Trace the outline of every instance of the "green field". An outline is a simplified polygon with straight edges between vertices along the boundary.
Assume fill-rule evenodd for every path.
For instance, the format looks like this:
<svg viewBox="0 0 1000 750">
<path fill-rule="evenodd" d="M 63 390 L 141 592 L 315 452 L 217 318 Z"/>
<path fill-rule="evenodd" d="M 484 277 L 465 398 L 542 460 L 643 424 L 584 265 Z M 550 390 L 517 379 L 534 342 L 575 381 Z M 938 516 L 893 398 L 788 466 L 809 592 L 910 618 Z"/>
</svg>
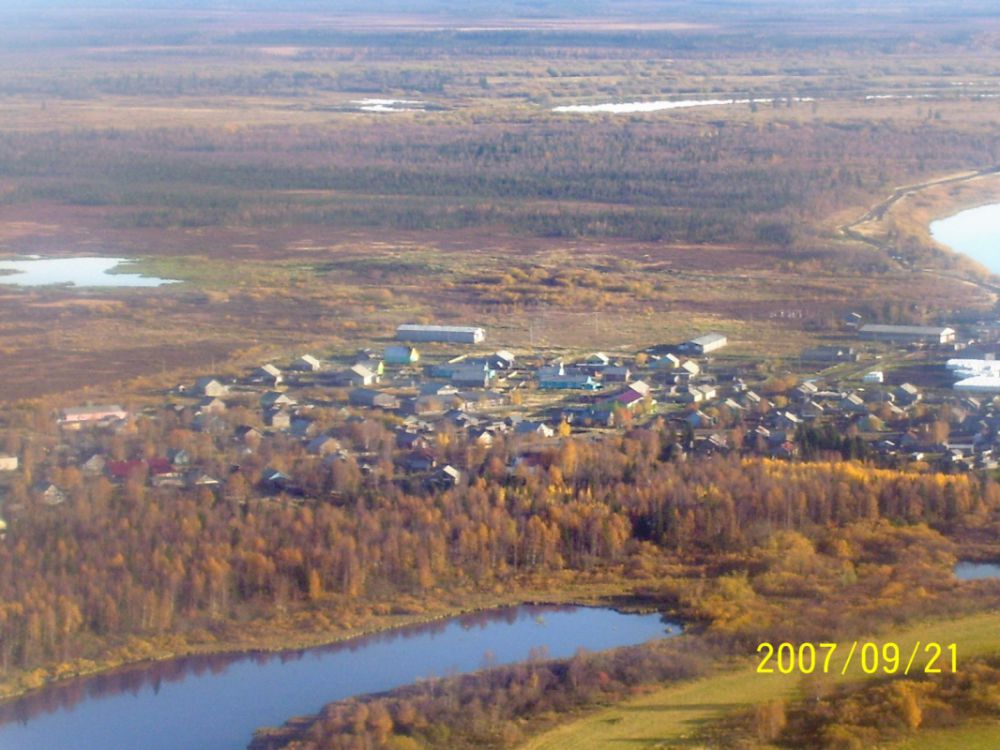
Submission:
<svg viewBox="0 0 1000 750">
<path fill-rule="evenodd" d="M 756 675 L 755 661 L 748 661 L 738 669 L 690 682 L 670 686 L 564 724 L 526 743 L 522 750 L 560 750 L 571 747 L 575 750 L 658 748 L 694 748 L 703 746 L 699 738 L 702 730 L 711 722 L 734 710 L 776 699 L 794 700 L 802 677 L 795 675 Z M 963 658 L 1000 653 L 1000 613 L 993 612 L 961 618 L 953 621 L 924 623 L 876 640 L 897 642 L 903 654 L 908 654 L 916 642 L 958 643 L 959 672 Z M 933 731 L 918 739 L 900 748 L 962 748 L 996 747 L 1000 736 L 1000 726 L 977 725 L 954 732 Z M 848 647 L 842 645 L 830 664 L 839 673 L 833 680 L 865 679 L 855 657 L 846 677 L 839 676 Z"/>
</svg>

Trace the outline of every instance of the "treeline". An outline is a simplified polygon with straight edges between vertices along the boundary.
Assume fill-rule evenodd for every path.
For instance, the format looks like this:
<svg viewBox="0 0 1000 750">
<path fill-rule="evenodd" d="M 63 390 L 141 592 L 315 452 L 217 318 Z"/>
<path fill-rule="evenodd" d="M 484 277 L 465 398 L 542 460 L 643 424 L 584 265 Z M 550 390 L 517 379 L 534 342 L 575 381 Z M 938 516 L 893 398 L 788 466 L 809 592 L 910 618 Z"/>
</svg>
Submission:
<svg viewBox="0 0 1000 750">
<path fill-rule="evenodd" d="M 128 96 L 267 96 L 298 97 L 313 93 L 334 92 L 383 95 L 387 91 L 415 91 L 423 93 L 439 93 L 459 78 L 454 72 L 416 68 L 380 68 L 345 69 L 337 72 L 273 69 L 235 73 L 173 72 L 167 69 L 132 73 L 53 78 L 23 77 L 12 76 L 0 82 L 0 93 L 11 95 L 27 94 L 71 98 L 86 98 L 101 95 Z"/>
<path fill-rule="evenodd" d="M 819 538 L 831 526 L 888 519 L 896 523 L 976 524 L 1000 507 L 1000 492 L 993 482 L 965 476 L 920 475 L 874 469 L 851 463 L 786 464 L 774 461 L 724 459 L 676 464 L 667 462 L 669 436 L 656 428 L 598 442 L 570 441 L 509 473 L 511 447 L 499 441 L 487 451 L 455 440 L 441 449 L 471 475 L 468 483 L 444 492 L 429 491 L 421 482 L 391 482 L 391 461 L 382 458 L 379 470 L 364 476 L 352 461 L 281 460 L 274 445 L 244 470 L 226 474 L 220 491 L 148 487 L 140 470 L 119 485 L 68 468 L 60 473 L 71 500 L 55 509 L 36 503 L 30 494 L 0 547 L 0 669 L 21 669 L 94 654 L 107 644 L 128 635 L 154 635 L 263 616 L 285 606 L 314 608 L 328 628 L 349 623 L 356 615 L 407 593 L 430 599 L 443 590 L 490 590 L 499 584 L 510 587 L 527 575 L 542 580 L 563 572 L 640 570 L 667 554 L 745 554 L 785 530 Z M 309 499 L 304 502 L 262 498 L 252 479 L 264 460 L 290 467 Z M 388 450 L 387 433 L 357 428 L 356 439 L 373 451 Z M 136 442 L 144 456 L 160 453 L 153 433 Z M 191 443 L 194 456 L 211 456 L 213 448 L 203 440 Z M 719 617 L 713 606 L 692 605 L 708 622 Z"/>
<path fill-rule="evenodd" d="M 538 722 L 542 714 L 562 714 L 600 702 L 623 700 L 639 685 L 665 682 L 695 676 L 705 669 L 705 654 L 695 641 L 686 638 L 683 649 L 668 641 L 596 654 L 581 653 L 569 660 L 543 663 L 534 662 L 398 689 L 385 696 L 349 700 L 330 704 L 317 716 L 276 729 L 259 730 L 249 750 L 359 750 L 363 748 L 395 750 L 478 748 L 510 748 L 526 737 L 527 722 Z"/>
<path fill-rule="evenodd" d="M 925 528 L 900 528 L 885 524 L 857 523 L 830 531 L 816 547 L 798 533 L 777 533 L 768 545 L 741 561 L 755 572 L 718 574 L 708 579 L 668 577 L 641 590 L 647 597 L 689 619 L 689 631 L 699 630 L 691 616 L 709 612 L 713 624 L 697 633 L 599 654 L 581 653 L 566 661 L 525 664 L 406 687 L 381 695 L 366 696 L 330 704 L 316 716 L 291 720 L 283 728 L 259 730 L 251 750 L 303 750 L 511 748 L 569 714 L 617 703 L 650 687 L 732 666 L 735 655 L 751 675 L 752 666 L 741 660 L 761 642 L 842 641 L 877 629 L 888 620 L 896 625 L 916 618 L 951 617 L 1000 602 L 996 590 L 960 591 L 940 571 L 941 554 L 949 547 L 943 538 Z M 815 713 L 811 702 L 787 711 L 785 702 L 772 702 L 712 724 L 699 738 L 708 746 L 755 748 L 760 740 L 773 740 L 787 727 L 804 741 L 791 747 L 809 747 L 812 726 L 834 715 L 828 704 Z M 865 713 L 866 718 L 891 713 L 891 705 Z M 837 713 L 841 717 L 857 717 L 857 710 Z M 790 720 L 796 711 L 812 716 Z M 897 714 L 887 726 L 900 723 Z"/>
<path fill-rule="evenodd" d="M 220 129 L 90 130 L 54 133 L 7 133 L 0 135 L 0 169 L 19 186 L 4 201 L 56 200 L 69 203 L 131 207 L 115 220 L 136 225 L 178 226 L 229 224 L 264 225 L 305 222 L 428 229 L 502 224 L 515 231 L 548 236 L 619 236 L 699 242 L 742 241 L 795 245 L 804 219 L 870 201 L 889 187 L 914 177 L 1000 161 L 1000 137 L 942 125 L 799 123 L 718 123 L 698 128 L 668 120 L 632 121 L 569 118 L 547 113 L 539 119 L 483 125 L 382 120 L 342 123 L 337 127 L 264 127 L 228 132 Z"/>
<path fill-rule="evenodd" d="M 790 704 L 774 703 L 743 713 L 726 723 L 725 732 L 713 731 L 712 735 L 722 735 L 721 746 L 751 750 L 758 748 L 797 748 L 813 750 L 858 750 L 886 746 L 908 738 L 917 747 L 921 730 L 956 730 L 956 748 L 963 728 L 968 722 L 981 721 L 995 722 L 1000 710 L 1000 695 L 995 687 L 1000 683 L 1000 658 L 964 659 L 958 672 L 934 676 L 886 678 L 871 683 L 833 688 L 816 684 L 805 687 L 807 699 Z"/>
</svg>

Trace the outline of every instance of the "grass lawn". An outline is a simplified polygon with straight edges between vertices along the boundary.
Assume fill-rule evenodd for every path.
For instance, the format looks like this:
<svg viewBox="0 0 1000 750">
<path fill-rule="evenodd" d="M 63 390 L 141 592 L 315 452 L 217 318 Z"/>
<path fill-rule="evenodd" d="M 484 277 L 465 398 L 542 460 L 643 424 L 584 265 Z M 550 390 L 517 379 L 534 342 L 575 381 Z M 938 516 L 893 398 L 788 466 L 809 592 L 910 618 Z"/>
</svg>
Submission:
<svg viewBox="0 0 1000 750">
<path fill-rule="evenodd" d="M 666 687 L 564 724 L 523 744 L 524 750 L 559 750 L 570 747 L 575 750 L 631 748 L 695 748 L 701 745 L 694 736 L 705 723 L 741 707 L 780 698 L 793 699 L 801 677 L 797 675 L 756 674 L 756 658 L 736 670 Z M 977 655 L 987 655 L 1000 652 L 1000 613 L 992 612 L 953 620 L 928 622 L 897 632 L 890 638 L 873 639 L 879 642 L 893 641 L 899 644 L 904 662 L 916 642 L 956 643 L 958 647 L 958 666 L 961 671 L 962 659 Z M 921 743 L 901 746 L 906 748 L 959 747 L 996 747 L 1000 727 L 977 725 L 958 732 L 969 734 L 969 741 L 949 744 L 946 732 L 929 733 L 929 742 L 941 741 L 938 745 Z M 846 676 L 839 675 L 850 646 L 841 645 L 831 662 L 831 671 L 836 670 L 836 681 L 865 678 L 856 655 Z M 982 744 L 991 736 L 992 743 Z"/>
<path fill-rule="evenodd" d="M 893 750 L 953 750 L 958 747 L 964 750 L 992 750 L 1000 745 L 1000 723 L 981 723 L 977 722 L 957 729 L 941 730 L 932 730 L 907 739 L 897 744 L 892 746 Z"/>
</svg>

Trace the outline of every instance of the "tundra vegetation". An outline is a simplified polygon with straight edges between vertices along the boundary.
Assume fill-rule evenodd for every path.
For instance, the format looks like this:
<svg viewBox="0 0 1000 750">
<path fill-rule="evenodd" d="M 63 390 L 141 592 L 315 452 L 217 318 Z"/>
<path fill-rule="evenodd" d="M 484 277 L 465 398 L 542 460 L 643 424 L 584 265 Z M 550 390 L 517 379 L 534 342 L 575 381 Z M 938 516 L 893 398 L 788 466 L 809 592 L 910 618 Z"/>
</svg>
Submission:
<svg viewBox="0 0 1000 750">
<path fill-rule="evenodd" d="M 562 436 L 517 470 L 515 440 L 485 446 L 445 432 L 434 448 L 469 480 L 445 490 L 397 477 L 391 420 L 358 420 L 343 428 L 346 447 L 374 457 L 375 471 L 364 473 L 352 458 L 327 464 L 305 456 L 300 442 L 279 434 L 253 452 L 195 429 L 176 409 L 141 409 L 177 382 L 315 348 L 337 353 L 383 343 L 398 322 L 490 322 L 491 346 L 634 350 L 710 328 L 734 333 L 736 356 L 755 357 L 774 395 L 793 382 L 778 361 L 833 336 L 848 310 L 885 323 L 971 322 L 994 312 L 996 288 L 986 271 L 932 243 L 922 222 L 996 192 L 1000 149 L 997 9 L 990 2 L 929 2 L 862 13 L 833 3 L 761 2 L 708 11 L 698 2 L 593 1 L 572 12 L 545 1 L 512 18 L 489 3 L 434 3 L 416 18 L 407 4 L 382 4 L 376 16 L 349 2 L 337 18 L 307 2 L 278 15 L 264 3 L 207 15 L 187 9 L 60 10 L 77 20 L 10 10 L 0 32 L 0 251 L 136 258 L 139 269 L 185 282 L 153 291 L 0 287 L 0 440 L 22 463 L 17 478 L 4 482 L 5 505 L 20 508 L 0 545 L 0 688 L 9 695 L 64 676 L 165 653 L 328 640 L 395 621 L 531 597 L 594 600 L 611 592 L 686 620 L 690 632 L 670 642 L 492 670 L 331 705 L 317 717 L 258 735 L 260 748 L 512 747 L 565 721 L 688 679 L 725 680 L 761 640 L 848 640 L 934 619 L 974 617 L 999 602 L 995 583 L 958 584 L 950 573 L 958 552 L 996 553 L 1000 491 L 989 473 L 937 474 L 929 466 L 876 467 L 852 439 L 804 432 L 801 461 L 738 456 L 676 461 L 677 432 L 655 418 L 591 439 Z M 995 682 L 997 665 L 988 655 L 967 664 L 968 676 L 898 679 L 789 693 L 727 717 L 723 733 L 702 738 L 735 746 L 860 748 L 954 728 L 980 732 L 997 703 L 979 687 Z M 221 487 L 154 487 L 142 467 L 116 481 L 83 472 L 68 458 L 51 409 L 82 398 L 126 401 L 134 415 L 121 431 L 94 431 L 88 447 L 115 460 L 158 457 L 183 448 Z M 558 105 L 734 99 L 731 103 L 628 114 L 559 112 Z M 906 198 L 845 233 L 899 186 L 980 174 L 975 181 L 943 184 Z M 302 482 L 295 497 L 257 491 L 265 468 L 290 472 Z M 43 472 L 69 495 L 65 504 L 48 508 L 31 491 Z M 400 100 L 399 111 L 370 111 L 365 99 Z M 253 423 L 248 409 L 226 419 Z"/>
</svg>

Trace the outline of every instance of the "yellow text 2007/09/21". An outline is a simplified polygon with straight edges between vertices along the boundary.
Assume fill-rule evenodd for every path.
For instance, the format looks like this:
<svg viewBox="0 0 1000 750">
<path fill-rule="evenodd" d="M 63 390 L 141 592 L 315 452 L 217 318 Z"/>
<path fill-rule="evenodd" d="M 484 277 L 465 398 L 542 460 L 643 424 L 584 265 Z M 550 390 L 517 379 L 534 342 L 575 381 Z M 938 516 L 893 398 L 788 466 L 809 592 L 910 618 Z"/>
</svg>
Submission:
<svg viewBox="0 0 1000 750">
<path fill-rule="evenodd" d="M 849 645 L 827 642 L 778 643 L 762 642 L 756 649 L 760 658 L 756 670 L 757 674 L 824 674 L 839 673 L 845 676 L 855 660 L 865 674 L 908 675 L 912 673 L 935 674 L 958 671 L 958 651 L 956 643 L 918 642 L 910 649 L 904 649 L 894 642 L 883 643 L 855 641 Z"/>
</svg>

